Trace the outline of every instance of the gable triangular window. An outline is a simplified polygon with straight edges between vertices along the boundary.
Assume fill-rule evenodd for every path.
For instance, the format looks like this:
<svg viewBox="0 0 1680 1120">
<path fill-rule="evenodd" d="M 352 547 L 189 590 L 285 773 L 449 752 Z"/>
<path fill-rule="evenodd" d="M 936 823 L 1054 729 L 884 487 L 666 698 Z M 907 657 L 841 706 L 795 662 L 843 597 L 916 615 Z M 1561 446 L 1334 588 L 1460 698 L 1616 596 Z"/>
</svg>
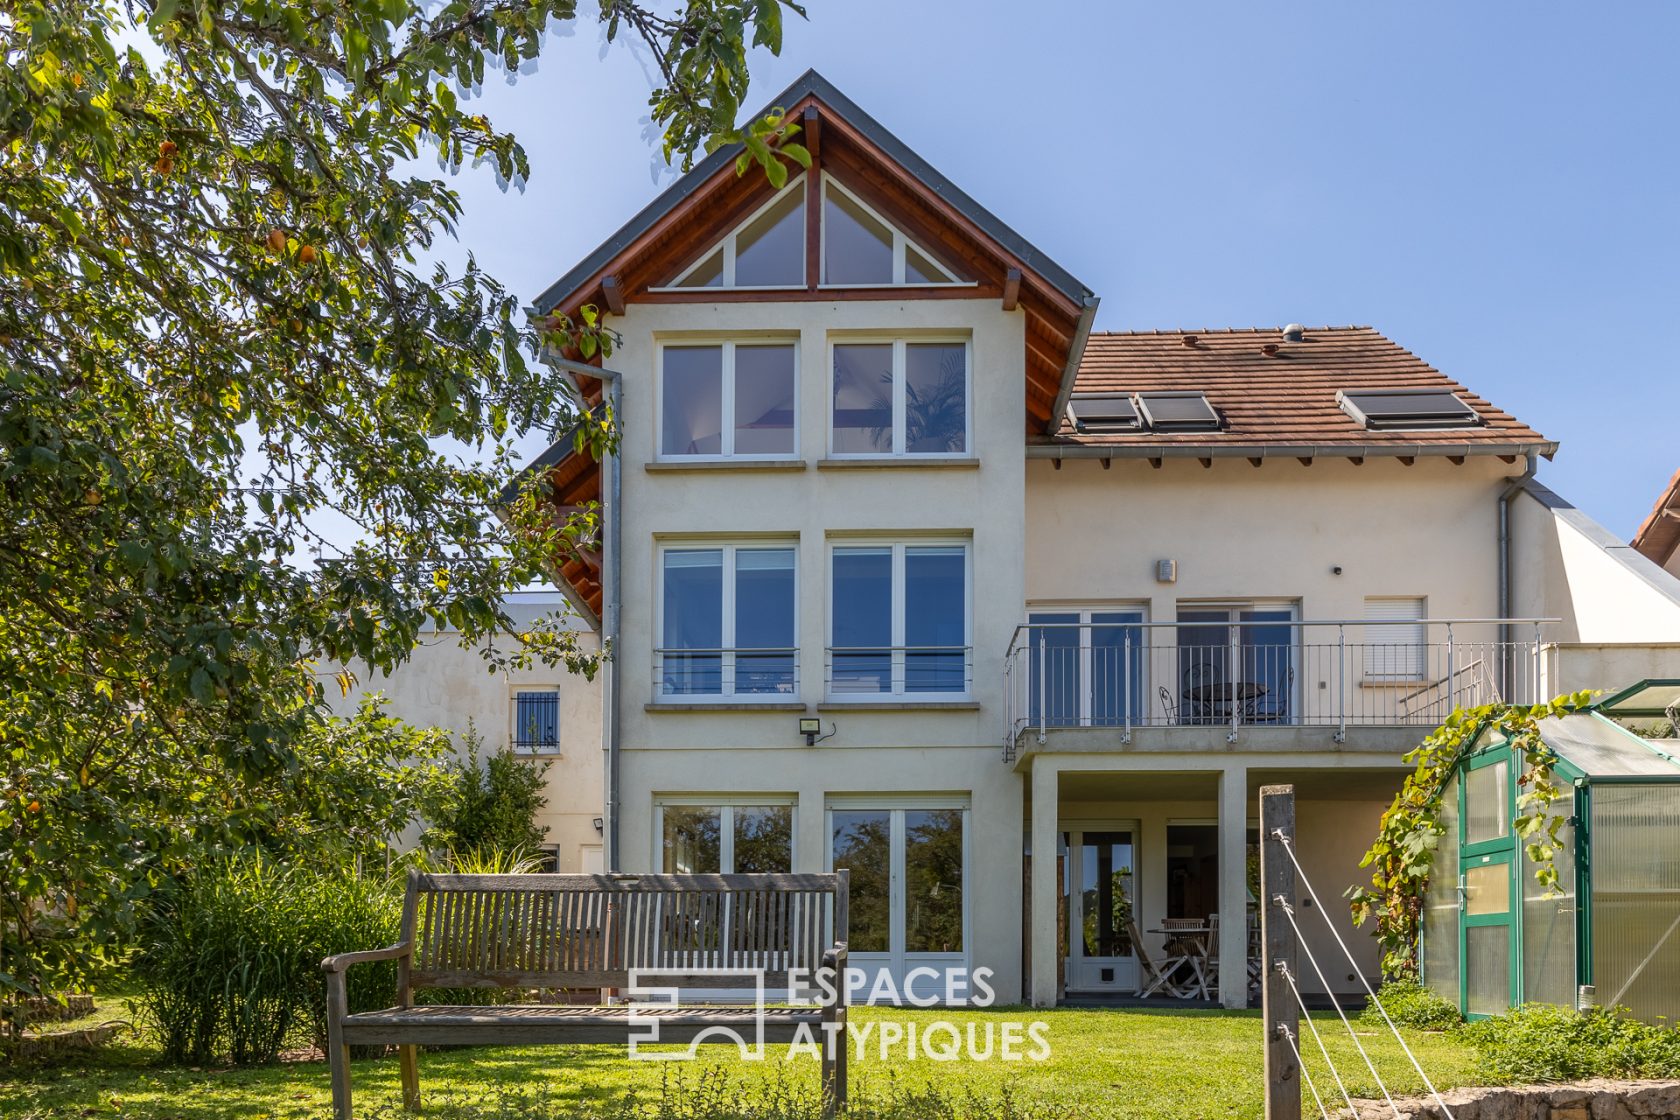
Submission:
<svg viewBox="0 0 1680 1120">
<path fill-rule="evenodd" d="M 826 287 L 957 284 L 959 279 L 850 191 L 825 174 L 823 181 L 822 250 L 821 284 Z"/>
<path fill-rule="evenodd" d="M 820 189 L 821 225 L 820 243 L 806 247 L 807 192 L 804 175 L 793 180 L 665 285 L 665 290 L 729 289 L 768 290 L 805 288 L 807 251 L 819 254 L 818 283 L 822 288 L 962 285 L 966 282 L 849 189 L 824 173 Z"/>
<path fill-rule="evenodd" d="M 795 180 L 733 230 L 717 246 L 677 276 L 668 286 L 678 289 L 713 288 L 797 288 L 805 286 L 804 190 L 802 177 Z"/>
</svg>

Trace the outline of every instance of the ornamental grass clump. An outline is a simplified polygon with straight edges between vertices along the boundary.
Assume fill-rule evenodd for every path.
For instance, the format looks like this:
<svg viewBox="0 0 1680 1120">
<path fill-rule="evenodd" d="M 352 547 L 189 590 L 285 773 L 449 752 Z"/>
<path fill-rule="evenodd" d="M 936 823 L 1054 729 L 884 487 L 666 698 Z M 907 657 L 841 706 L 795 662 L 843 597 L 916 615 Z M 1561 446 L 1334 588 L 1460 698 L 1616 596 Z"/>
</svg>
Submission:
<svg viewBox="0 0 1680 1120">
<path fill-rule="evenodd" d="M 288 1042 L 324 1042 L 324 982 L 319 962 L 332 953 L 389 944 L 396 939 L 401 898 L 385 878 L 364 876 L 351 867 L 286 868 L 263 859 L 225 860 L 193 871 L 163 895 L 148 919 L 144 943 L 135 963 L 142 1012 L 154 1023 L 166 1059 L 177 1062 L 254 1064 L 274 1061 Z M 385 961 L 351 975 L 349 994 L 352 1011 L 390 1005 L 395 990 L 395 968 Z"/>
</svg>

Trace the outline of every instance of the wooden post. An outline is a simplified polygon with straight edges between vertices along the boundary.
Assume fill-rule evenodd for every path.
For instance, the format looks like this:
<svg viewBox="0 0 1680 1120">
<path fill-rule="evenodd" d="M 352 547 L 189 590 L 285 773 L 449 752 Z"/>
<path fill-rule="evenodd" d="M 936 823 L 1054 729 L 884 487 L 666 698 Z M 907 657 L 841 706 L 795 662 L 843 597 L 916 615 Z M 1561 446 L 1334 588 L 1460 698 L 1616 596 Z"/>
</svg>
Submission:
<svg viewBox="0 0 1680 1120">
<path fill-rule="evenodd" d="M 1300 1070 L 1291 1039 L 1299 1037 L 1299 1010 L 1284 971 L 1297 976 L 1297 941 L 1294 928 L 1281 907 L 1295 908 L 1296 878 L 1292 861 L 1278 835 L 1295 839 L 1295 810 L 1293 785 L 1268 785 L 1259 790 L 1259 809 L 1262 953 L 1265 1090 L 1265 1120 L 1300 1120 L 1302 1109 Z"/>
</svg>

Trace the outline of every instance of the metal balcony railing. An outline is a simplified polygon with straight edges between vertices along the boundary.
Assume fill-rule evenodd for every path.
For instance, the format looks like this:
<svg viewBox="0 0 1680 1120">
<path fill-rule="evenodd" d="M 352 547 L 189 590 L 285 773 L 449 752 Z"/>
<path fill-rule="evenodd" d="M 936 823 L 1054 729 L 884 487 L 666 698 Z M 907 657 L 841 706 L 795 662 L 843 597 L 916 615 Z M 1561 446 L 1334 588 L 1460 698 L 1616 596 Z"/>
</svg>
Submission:
<svg viewBox="0 0 1680 1120">
<path fill-rule="evenodd" d="M 1135 727 L 1188 726 L 1225 727 L 1232 742 L 1244 726 L 1333 726 L 1341 742 L 1349 726 L 1437 725 L 1454 709 L 1506 700 L 1527 704 L 1540 700 L 1542 633 L 1546 619 L 1284 621 L 1268 620 L 1229 623 L 1034 623 L 1017 627 L 1004 659 L 1007 756 L 1025 731 L 1035 731 L 1039 742 L 1054 728 L 1105 727 L 1120 728 L 1125 742 Z"/>
<path fill-rule="evenodd" d="M 971 692 L 973 675 L 972 647 L 951 645 L 914 646 L 826 647 L 825 668 L 828 694 L 834 699 L 862 699 L 868 697 L 903 697 L 915 699 L 966 698 Z"/>
<path fill-rule="evenodd" d="M 653 678 L 656 701 L 770 701 L 791 699 L 799 695 L 799 650 L 794 647 L 740 647 L 736 648 L 658 648 L 654 650 Z"/>
</svg>

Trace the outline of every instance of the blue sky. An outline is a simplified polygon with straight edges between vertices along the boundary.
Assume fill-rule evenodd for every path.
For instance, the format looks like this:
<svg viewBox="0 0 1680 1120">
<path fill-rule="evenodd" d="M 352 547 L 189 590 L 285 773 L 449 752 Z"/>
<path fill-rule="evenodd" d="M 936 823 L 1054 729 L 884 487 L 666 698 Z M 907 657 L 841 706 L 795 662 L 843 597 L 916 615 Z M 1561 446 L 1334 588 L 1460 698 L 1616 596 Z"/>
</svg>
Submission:
<svg viewBox="0 0 1680 1120">
<path fill-rule="evenodd" d="M 1630 535 L 1680 461 L 1680 374 L 1673 349 L 1680 296 L 1680 4 L 1442 3 L 973 3 L 809 0 L 810 21 L 790 19 L 782 57 L 757 55 L 752 103 L 768 98 L 813 66 L 957 183 L 1100 294 L 1099 329 L 1362 323 L 1375 327 L 1564 445 L 1540 477 L 1621 536 Z M 606 49 L 587 4 L 584 17 L 511 86 L 492 76 L 478 97 L 486 113 L 521 137 L 534 168 L 526 191 L 502 193 L 486 171 L 462 173 L 461 245 L 524 299 L 540 292 L 671 180 L 646 119 L 647 61 L 622 44 Z"/>
</svg>

